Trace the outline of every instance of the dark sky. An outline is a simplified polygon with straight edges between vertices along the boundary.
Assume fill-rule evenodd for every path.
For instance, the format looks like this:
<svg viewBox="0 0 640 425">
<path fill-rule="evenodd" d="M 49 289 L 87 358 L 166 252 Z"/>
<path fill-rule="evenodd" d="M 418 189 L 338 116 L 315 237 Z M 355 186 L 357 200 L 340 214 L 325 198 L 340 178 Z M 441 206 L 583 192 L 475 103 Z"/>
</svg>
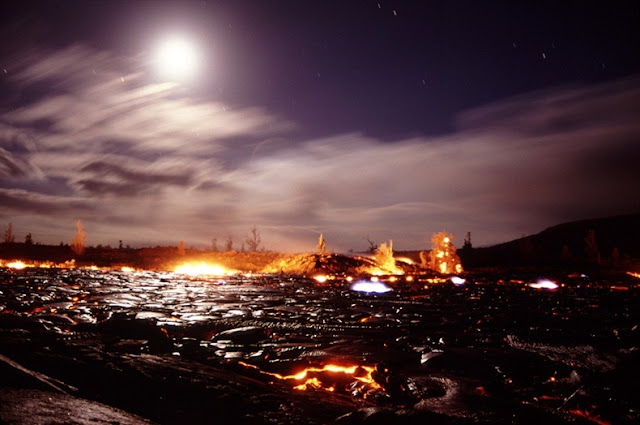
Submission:
<svg viewBox="0 0 640 425">
<path fill-rule="evenodd" d="M 72 238 L 75 219 L 82 219 L 92 244 L 176 244 L 179 238 L 196 247 L 232 236 L 238 246 L 253 225 L 260 227 L 267 250 L 310 250 L 322 231 L 333 250 L 366 249 L 365 235 L 376 241 L 392 239 L 398 249 L 424 248 L 431 233 L 447 229 L 461 241 L 468 230 L 477 246 L 513 239 L 564 221 L 640 211 L 640 122 L 640 6 L 637 2 L 539 1 L 532 2 L 422 1 L 201 1 L 197 2 L 123 1 L 25 1 L 0 4 L 0 224 L 12 222 L 19 237 L 30 231 L 37 242 L 54 243 Z M 192 78 L 169 78 L 159 66 L 156 53 L 164 39 L 181 36 L 195 47 L 198 69 Z"/>
</svg>

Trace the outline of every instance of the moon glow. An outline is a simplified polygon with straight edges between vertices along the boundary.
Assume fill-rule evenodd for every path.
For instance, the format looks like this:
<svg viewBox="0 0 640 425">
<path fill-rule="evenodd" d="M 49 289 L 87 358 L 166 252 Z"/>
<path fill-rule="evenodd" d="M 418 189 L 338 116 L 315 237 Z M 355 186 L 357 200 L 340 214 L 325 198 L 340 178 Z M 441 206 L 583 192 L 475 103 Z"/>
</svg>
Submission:
<svg viewBox="0 0 640 425">
<path fill-rule="evenodd" d="M 156 56 L 156 61 L 157 70 L 161 78 L 176 81 L 184 81 L 192 79 L 196 74 L 198 70 L 198 54 L 194 44 L 187 40 L 180 38 L 172 38 L 164 41 L 159 47 Z"/>
</svg>

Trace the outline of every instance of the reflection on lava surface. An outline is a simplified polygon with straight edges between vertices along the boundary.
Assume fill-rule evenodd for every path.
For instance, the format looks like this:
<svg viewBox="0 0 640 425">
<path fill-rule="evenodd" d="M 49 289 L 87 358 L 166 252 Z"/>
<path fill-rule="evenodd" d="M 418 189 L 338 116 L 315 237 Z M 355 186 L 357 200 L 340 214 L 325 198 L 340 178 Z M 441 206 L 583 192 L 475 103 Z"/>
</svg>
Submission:
<svg viewBox="0 0 640 425">
<path fill-rule="evenodd" d="M 379 408 L 397 420 L 432 420 L 437 413 L 440 423 L 574 423 L 578 421 L 631 424 L 640 420 L 636 368 L 640 343 L 639 282 L 632 276 L 605 283 L 582 277 L 552 276 L 559 288 L 551 292 L 532 288 L 523 283 L 535 281 L 535 276 L 466 276 L 462 286 L 449 279 L 397 279 L 390 293 L 354 292 L 347 278 L 323 281 L 288 276 L 198 276 L 130 270 L 26 269 L 0 269 L 0 354 L 77 389 L 79 395 L 137 413 L 158 422 L 202 422 L 208 419 L 207 405 L 194 402 L 205 394 L 225 405 L 231 392 L 238 395 L 234 402 L 239 414 L 262 418 L 257 423 L 326 423 L 346 414 L 341 423 L 364 423 L 364 413 L 355 414 L 360 408 Z"/>
</svg>

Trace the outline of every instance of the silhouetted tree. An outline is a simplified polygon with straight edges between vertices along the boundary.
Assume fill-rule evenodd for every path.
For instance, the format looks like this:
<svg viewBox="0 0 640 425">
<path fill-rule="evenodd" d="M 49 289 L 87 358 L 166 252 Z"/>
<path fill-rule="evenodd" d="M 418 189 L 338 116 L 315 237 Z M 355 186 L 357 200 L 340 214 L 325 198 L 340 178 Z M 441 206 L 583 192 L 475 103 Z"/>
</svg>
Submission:
<svg viewBox="0 0 640 425">
<path fill-rule="evenodd" d="M 119 240 L 119 244 L 118 249 L 122 250 L 124 248 L 123 245 L 123 241 L 121 240 Z"/>
<path fill-rule="evenodd" d="M 33 245 L 32 233 L 28 233 L 25 237 L 25 245 Z"/>
<path fill-rule="evenodd" d="M 249 250 L 249 252 L 257 252 L 260 244 L 261 242 L 261 238 L 260 233 L 256 226 L 253 226 L 248 237 L 245 242 Z M 244 242 L 243 244 L 243 249 L 244 247 Z M 244 248 L 243 251 L 244 253 Z"/>
<path fill-rule="evenodd" d="M 225 241 L 225 251 L 229 252 L 232 251 L 233 251 L 233 240 L 231 235 L 228 235 Z"/>
<path fill-rule="evenodd" d="M 614 247 L 612 251 L 611 258 L 611 265 L 614 266 L 618 265 L 620 261 L 620 253 L 617 247 Z"/>
<path fill-rule="evenodd" d="M 520 258 L 521 262 L 526 264 L 530 264 L 534 261 L 535 253 L 535 248 L 532 241 L 530 237 L 526 237 L 523 235 L 520 241 L 519 247 L 520 253 Z"/>
<path fill-rule="evenodd" d="M 462 249 L 466 250 L 470 250 L 472 248 L 471 237 L 471 232 L 467 232 Z"/>
<path fill-rule="evenodd" d="M 561 254 L 561 258 L 563 262 L 568 262 L 571 260 L 572 256 L 571 252 L 569 248 L 565 243 L 562 248 Z"/>
<path fill-rule="evenodd" d="M 15 236 L 13 232 L 13 229 L 11 221 L 8 225 L 4 235 L 4 242 L 7 243 L 14 243 L 15 241 Z"/>
<path fill-rule="evenodd" d="M 585 252 L 589 263 L 596 264 L 600 265 L 601 260 L 596 239 L 595 229 L 590 229 L 584 239 L 585 243 Z"/>
<path fill-rule="evenodd" d="M 322 233 L 321 233 L 319 237 L 317 246 L 316 248 L 318 253 L 321 254 L 321 255 L 326 253 L 326 243 Z"/>
<path fill-rule="evenodd" d="M 218 252 L 217 239 L 218 238 L 212 238 L 211 241 L 211 250 L 214 252 Z"/>
<path fill-rule="evenodd" d="M 370 239 L 369 235 L 368 235 L 363 238 L 368 242 L 369 245 L 368 252 L 373 253 L 375 253 L 378 248 L 378 244 L 377 244 Z"/>
<path fill-rule="evenodd" d="M 71 248 L 73 252 L 77 255 L 81 255 L 85 252 L 86 233 L 83 228 L 82 221 L 77 219 L 76 224 L 76 232 L 72 240 Z"/>
</svg>

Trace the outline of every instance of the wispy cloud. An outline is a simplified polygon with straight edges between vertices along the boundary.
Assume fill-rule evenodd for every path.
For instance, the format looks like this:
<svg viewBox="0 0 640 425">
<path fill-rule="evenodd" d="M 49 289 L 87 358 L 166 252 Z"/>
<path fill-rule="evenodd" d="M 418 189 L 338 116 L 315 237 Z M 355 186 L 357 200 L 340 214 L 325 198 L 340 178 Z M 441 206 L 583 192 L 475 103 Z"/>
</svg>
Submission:
<svg viewBox="0 0 640 425">
<path fill-rule="evenodd" d="M 458 132 L 438 138 L 422 137 L 386 142 L 357 133 L 330 135 L 321 139 L 292 138 L 293 124 L 258 107 L 229 107 L 218 101 L 195 97 L 177 85 L 150 81 L 144 71 L 144 58 L 120 58 L 79 45 L 58 51 L 30 53 L 17 62 L 6 81 L 29 95 L 0 116 L 0 218 L 37 235 L 41 232 L 56 241 L 64 237 L 46 229 L 72 229 L 74 218 L 83 218 L 92 243 L 115 243 L 119 238 L 153 244 L 184 239 L 193 244 L 206 244 L 211 237 L 222 239 L 231 233 L 238 241 L 254 224 L 261 228 L 268 249 L 312 249 L 318 232 L 323 232 L 334 249 L 365 248 L 364 235 L 380 240 L 394 238 L 398 247 L 414 248 L 426 246 L 429 234 L 446 228 L 460 237 L 470 230 L 479 244 L 498 242 L 566 220 L 640 210 L 640 170 L 635 163 L 639 156 L 640 123 L 633 112 L 640 109 L 640 79 L 631 79 L 589 87 L 561 88 L 525 95 L 461 114 Z"/>
</svg>

